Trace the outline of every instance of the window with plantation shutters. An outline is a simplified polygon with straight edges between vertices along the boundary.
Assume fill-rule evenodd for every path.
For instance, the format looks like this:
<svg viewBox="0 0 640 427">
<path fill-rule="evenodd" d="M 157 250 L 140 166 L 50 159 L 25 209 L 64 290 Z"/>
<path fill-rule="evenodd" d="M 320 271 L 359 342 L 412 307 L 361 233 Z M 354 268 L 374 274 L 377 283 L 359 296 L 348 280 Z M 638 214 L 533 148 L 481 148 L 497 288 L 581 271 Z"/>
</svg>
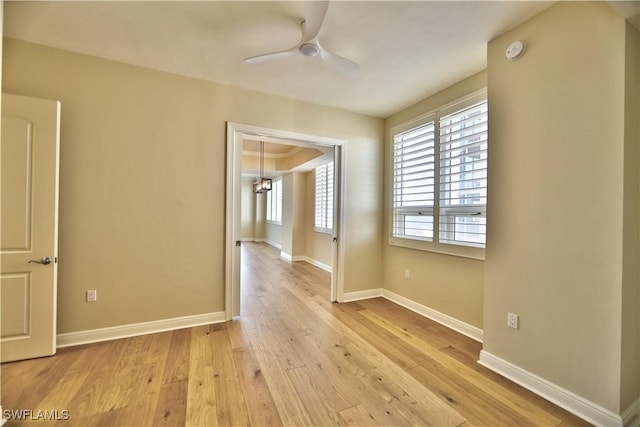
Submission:
<svg viewBox="0 0 640 427">
<path fill-rule="evenodd" d="M 487 184 L 488 156 L 488 107 L 485 90 L 392 129 L 392 179 L 390 244 L 483 259 L 486 240 Z"/>
<path fill-rule="evenodd" d="M 331 233 L 333 229 L 333 218 L 334 214 L 333 210 L 334 202 L 333 196 L 334 192 L 334 163 L 330 162 L 315 169 L 315 212 L 314 231 Z"/>
<path fill-rule="evenodd" d="M 440 243 L 456 244 L 484 248 L 486 239 L 487 173 L 488 135 L 488 107 L 487 100 L 439 118 L 439 239 Z"/>
<path fill-rule="evenodd" d="M 278 224 L 282 224 L 282 200 L 283 196 L 282 183 L 282 179 L 280 178 L 272 181 L 272 189 L 266 193 L 267 197 L 266 204 L 267 204 L 266 211 L 266 220 L 273 223 Z"/>
<path fill-rule="evenodd" d="M 392 234 L 396 237 L 433 241 L 434 221 L 435 175 L 435 121 L 431 120 L 393 136 L 393 213 Z"/>
</svg>

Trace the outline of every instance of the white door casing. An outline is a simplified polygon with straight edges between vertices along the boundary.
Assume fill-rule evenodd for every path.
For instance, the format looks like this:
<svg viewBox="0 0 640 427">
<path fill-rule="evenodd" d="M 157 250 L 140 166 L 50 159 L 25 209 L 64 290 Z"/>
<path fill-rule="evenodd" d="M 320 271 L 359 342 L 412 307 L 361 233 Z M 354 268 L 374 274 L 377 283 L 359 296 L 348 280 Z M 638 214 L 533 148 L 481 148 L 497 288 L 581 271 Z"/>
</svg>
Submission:
<svg viewBox="0 0 640 427">
<path fill-rule="evenodd" d="M 333 259 L 331 289 L 331 301 L 343 302 L 344 286 L 343 276 L 344 244 L 339 237 L 344 219 L 342 212 L 344 193 L 343 189 L 344 147 L 345 141 L 338 139 L 237 123 L 227 122 L 226 221 L 225 258 L 225 316 L 227 321 L 240 314 L 240 241 L 242 166 L 242 144 L 245 136 L 257 136 L 265 140 L 274 139 L 280 142 L 289 141 L 294 145 L 311 147 L 320 145 L 334 147 L 335 151 L 334 183 L 335 187 L 334 208 L 334 230 Z"/>
<path fill-rule="evenodd" d="M 1 247 L 2 267 L 0 285 L 0 308 L 1 318 L 0 349 L 2 362 L 52 355 L 56 350 L 56 322 L 58 234 L 59 152 L 60 102 L 16 95 L 2 94 L 1 149 Z"/>
</svg>

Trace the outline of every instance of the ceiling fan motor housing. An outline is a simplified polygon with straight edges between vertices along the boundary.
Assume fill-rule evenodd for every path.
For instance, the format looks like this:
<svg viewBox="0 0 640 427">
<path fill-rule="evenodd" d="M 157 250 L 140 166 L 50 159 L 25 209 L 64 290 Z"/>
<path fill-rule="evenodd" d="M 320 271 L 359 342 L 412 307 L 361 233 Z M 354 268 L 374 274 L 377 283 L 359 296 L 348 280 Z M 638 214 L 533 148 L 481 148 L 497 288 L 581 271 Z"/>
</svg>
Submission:
<svg viewBox="0 0 640 427">
<path fill-rule="evenodd" d="M 317 56 L 320 50 L 318 46 L 312 43 L 305 43 L 301 45 L 299 49 L 302 54 L 309 57 L 313 57 Z"/>
</svg>

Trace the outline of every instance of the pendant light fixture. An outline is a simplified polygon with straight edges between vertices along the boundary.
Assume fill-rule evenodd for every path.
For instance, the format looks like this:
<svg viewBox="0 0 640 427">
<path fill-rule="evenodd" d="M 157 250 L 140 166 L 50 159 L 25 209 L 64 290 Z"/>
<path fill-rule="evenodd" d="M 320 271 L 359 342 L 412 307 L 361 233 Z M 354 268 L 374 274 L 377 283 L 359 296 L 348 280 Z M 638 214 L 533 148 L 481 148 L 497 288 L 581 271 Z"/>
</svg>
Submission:
<svg viewBox="0 0 640 427">
<path fill-rule="evenodd" d="M 264 142 L 260 140 L 260 179 L 253 184 L 253 189 L 254 193 L 265 193 L 271 190 L 272 184 L 272 180 L 268 178 L 264 178 Z"/>
</svg>

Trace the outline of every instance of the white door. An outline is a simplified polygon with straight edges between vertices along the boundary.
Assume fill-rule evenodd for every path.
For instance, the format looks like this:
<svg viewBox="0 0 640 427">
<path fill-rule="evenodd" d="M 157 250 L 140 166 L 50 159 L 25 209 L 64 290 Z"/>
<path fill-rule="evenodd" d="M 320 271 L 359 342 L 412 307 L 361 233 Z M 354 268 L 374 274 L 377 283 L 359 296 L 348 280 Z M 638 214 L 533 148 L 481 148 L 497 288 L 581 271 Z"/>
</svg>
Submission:
<svg viewBox="0 0 640 427">
<path fill-rule="evenodd" d="M 1 315 L 0 338 L 1 362 L 53 355 L 56 349 L 56 310 L 59 146 L 60 102 L 14 95 L 2 94 L 1 144 L 1 250 L 0 311 Z"/>
</svg>

